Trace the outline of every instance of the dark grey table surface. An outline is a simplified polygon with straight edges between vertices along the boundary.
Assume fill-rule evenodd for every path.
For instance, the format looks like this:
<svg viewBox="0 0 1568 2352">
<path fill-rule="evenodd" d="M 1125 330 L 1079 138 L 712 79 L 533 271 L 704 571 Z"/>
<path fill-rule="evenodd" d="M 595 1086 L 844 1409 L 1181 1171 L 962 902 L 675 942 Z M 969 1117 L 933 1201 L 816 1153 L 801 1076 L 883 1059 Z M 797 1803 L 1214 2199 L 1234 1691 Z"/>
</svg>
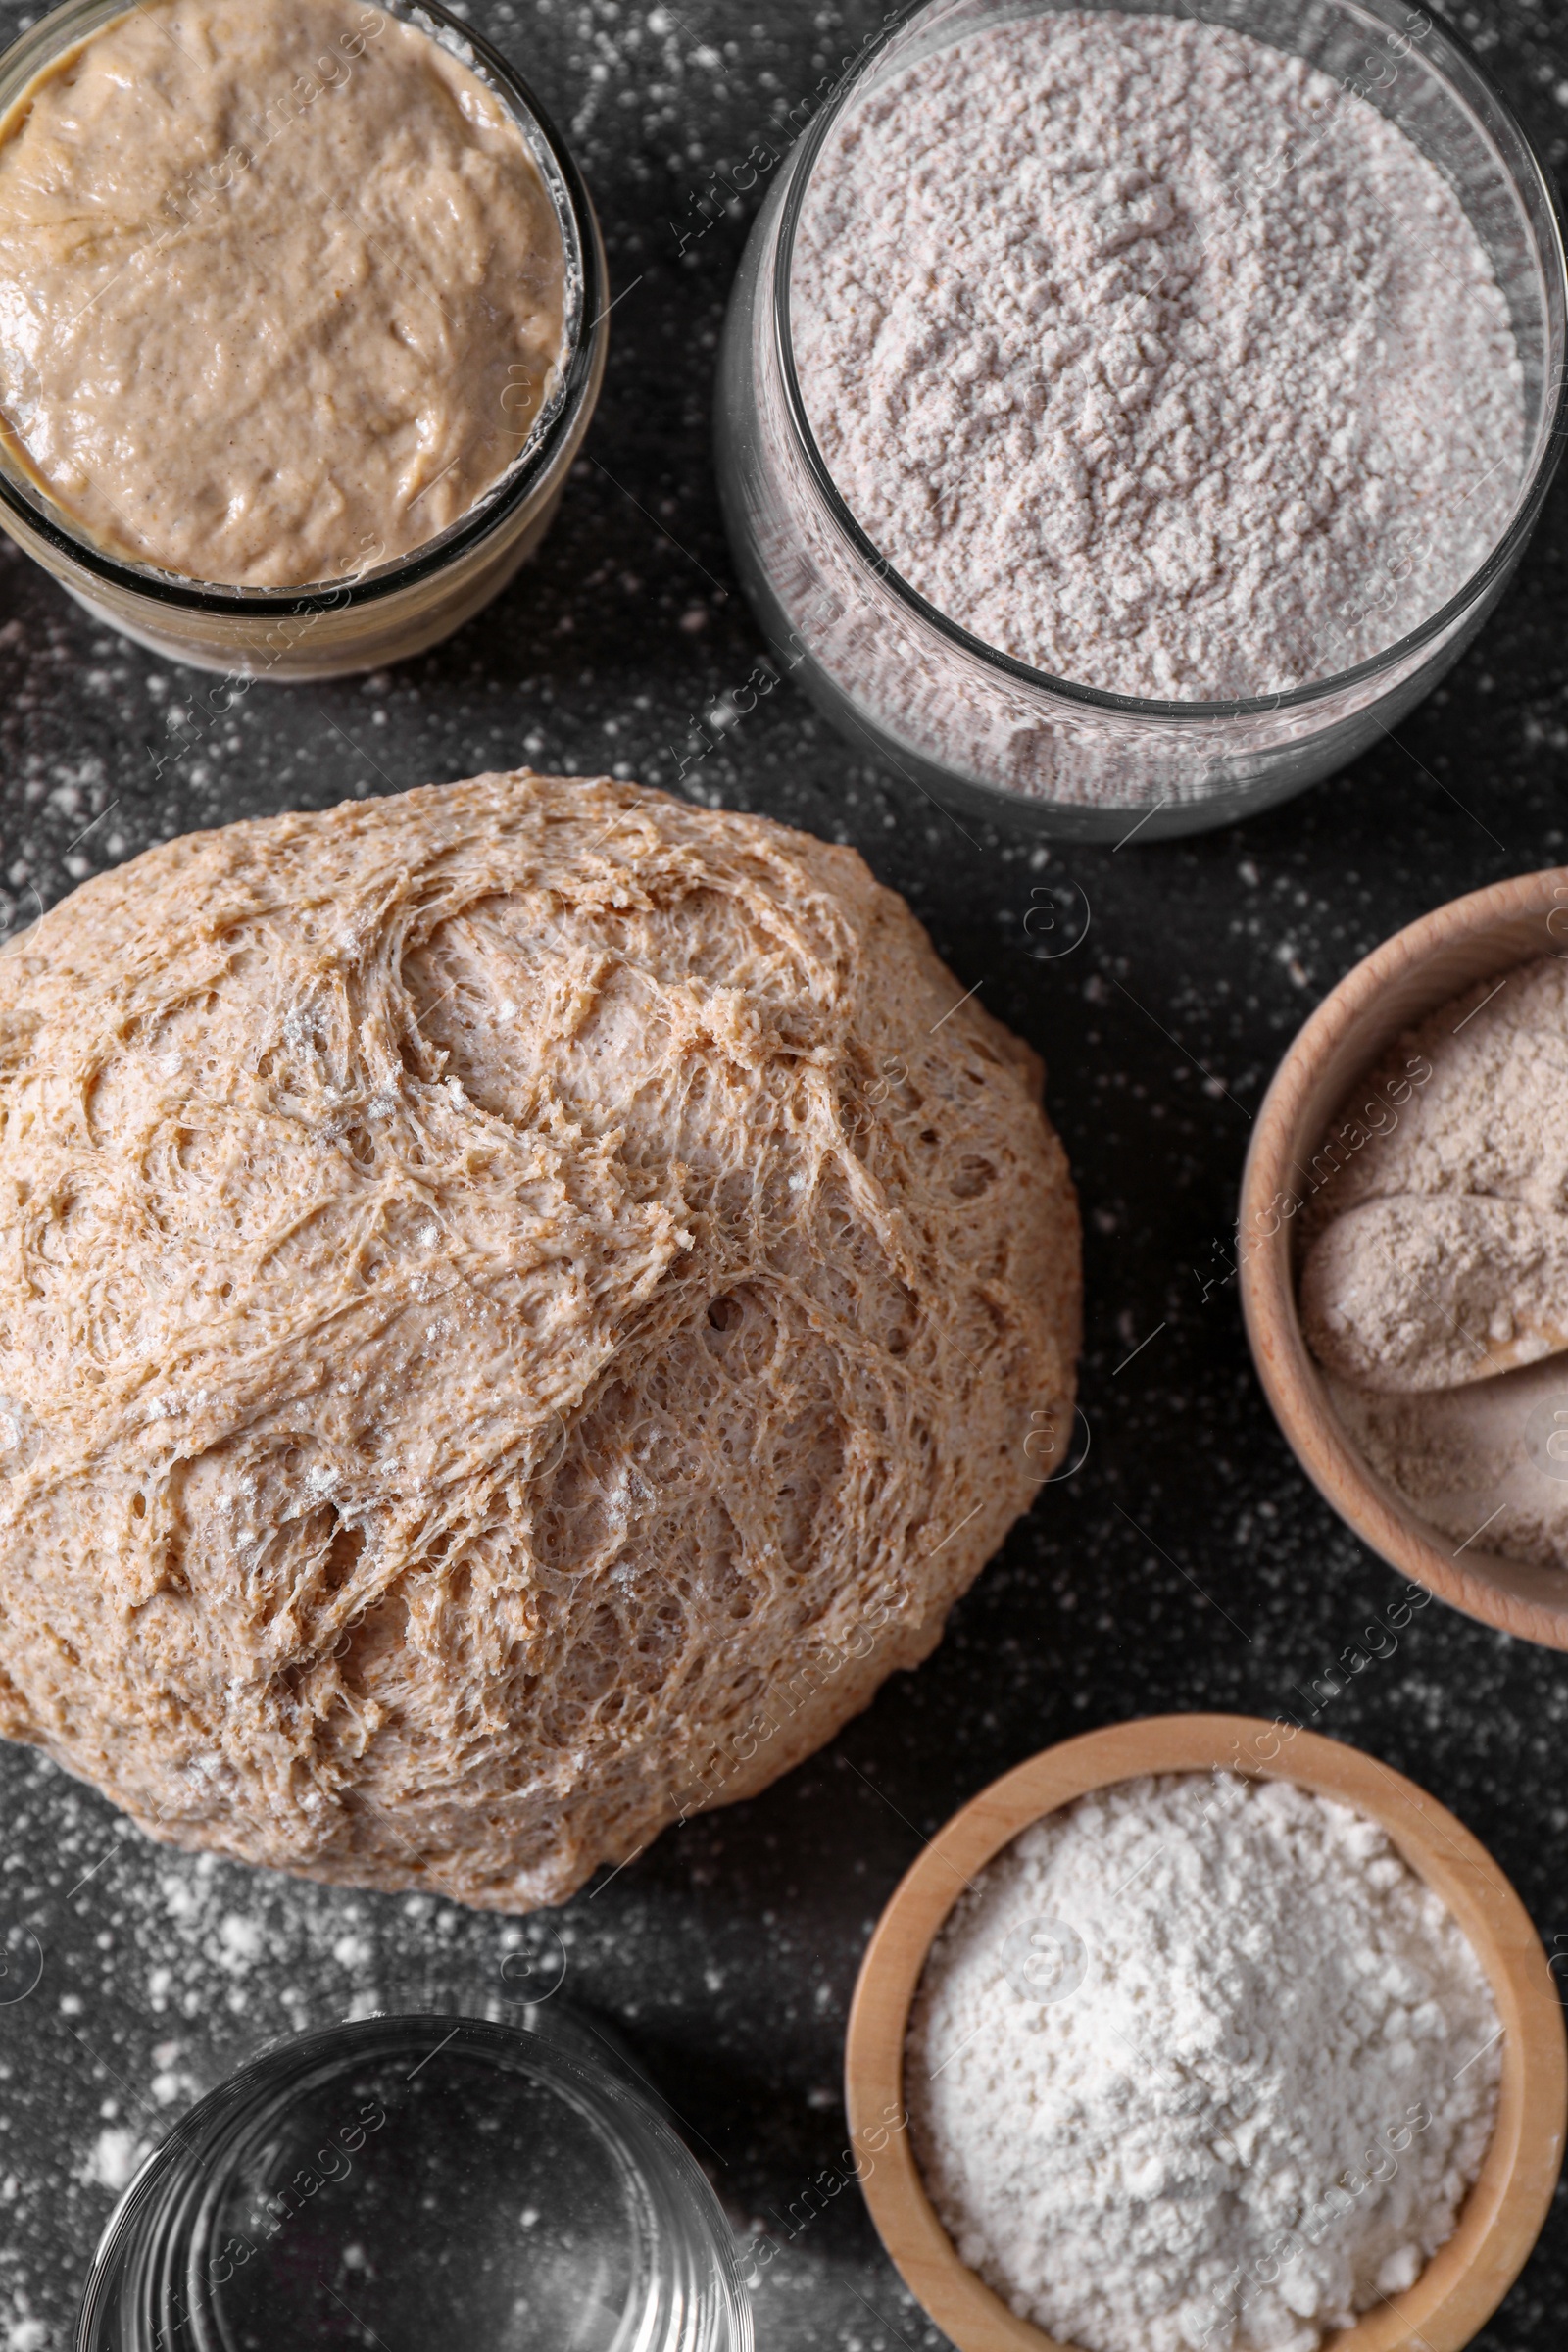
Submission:
<svg viewBox="0 0 1568 2352">
<path fill-rule="evenodd" d="M 783 685 L 682 777 L 681 790 L 853 842 L 913 905 L 964 984 L 1040 1048 L 1086 1210 L 1088 1461 L 1041 1495 L 918 1674 L 898 1677 L 835 1744 L 754 1802 L 692 1822 L 557 1915 L 572 1994 L 625 2028 L 740 2222 L 757 2222 L 779 2246 L 755 2298 L 763 2352 L 882 2352 L 940 2343 L 880 2254 L 857 2189 L 843 2186 L 839 2054 L 849 1995 L 871 1921 L 925 1835 L 995 1774 L 1062 1736 L 1141 1712 L 1218 1707 L 1273 1714 L 1335 1659 L 1397 1587 L 1308 1489 L 1263 1404 L 1220 1260 L 1251 1116 L 1281 1050 L 1321 994 L 1375 942 L 1451 895 L 1563 858 L 1568 705 L 1568 474 L 1501 609 L 1446 688 L 1354 769 L 1243 830 L 1122 851 L 1054 850 L 947 820 L 863 764 Z M 257 691 L 221 725 L 189 718 L 200 680 L 102 632 L 24 560 L 0 547 L 0 920 L 23 921 L 90 873 L 186 828 L 519 764 L 673 784 L 695 722 L 751 670 L 760 643 L 734 587 L 710 477 L 709 413 L 715 339 L 747 222 L 739 200 L 705 230 L 697 199 L 810 91 L 874 21 L 873 7 L 697 0 L 647 9 L 612 0 L 494 0 L 471 11 L 567 125 L 602 216 L 617 302 L 607 390 L 582 462 L 544 552 L 497 604 L 437 652 L 368 680 Z M 90 2245 L 139 2149 L 266 2033 L 420 1981 L 456 1998 L 495 1990 L 506 1955 L 545 1932 L 429 1901 L 334 1892 L 162 1850 L 32 1753 L 0 1748 L 0 1903 L 38 1937 L 43 1973 L 29 1998 L 0 2005 L 0 2352 L 63 2352 Z M 1434 1606 L 1412 1620 L 1396 1651 L 1323 1699 L 1318 1725 L 1411 1774 L 1467 1821 L 1516 1882 L 1546 1940 L 1568 1948 L 1567 1662 Z M 1555 166 L 1568 148 L 1568 0 L 1500 0 L 1459 18 Z M 1496 2352 L 1547 2352 L 1568 2328 L 1568 2205 L 1560 2195 L 1534 2260 L 1480 2342 Z M 1024 923 L 1042 882 L 1079 893 L 1092 920 L 1072 954 L 1041 961 Z M 6 0 L 6 34 L 32 21 Z"/>
</svg>

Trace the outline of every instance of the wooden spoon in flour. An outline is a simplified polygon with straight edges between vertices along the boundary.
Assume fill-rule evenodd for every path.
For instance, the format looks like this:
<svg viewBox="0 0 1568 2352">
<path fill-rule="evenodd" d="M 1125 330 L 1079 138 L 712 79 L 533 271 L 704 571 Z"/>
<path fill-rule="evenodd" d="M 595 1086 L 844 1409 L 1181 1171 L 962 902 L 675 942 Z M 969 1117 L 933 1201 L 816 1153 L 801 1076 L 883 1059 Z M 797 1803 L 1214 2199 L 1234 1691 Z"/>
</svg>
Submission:
<svg viewBox="0 0 1568 2352">
<path fill-rule="evenodd" d="M 1301 1324 L 1310 1348 L 1326 1369 L 1356 1387 L 1387 1394 L 1446 1389 L 1489 1378 L 1568 1348 L 1568 1217 L 1476 1194 L 1396 1195 L 1362 1204 L 1328 1225 L 1307 1253 L 1300 1286 Z"/>
</svg>

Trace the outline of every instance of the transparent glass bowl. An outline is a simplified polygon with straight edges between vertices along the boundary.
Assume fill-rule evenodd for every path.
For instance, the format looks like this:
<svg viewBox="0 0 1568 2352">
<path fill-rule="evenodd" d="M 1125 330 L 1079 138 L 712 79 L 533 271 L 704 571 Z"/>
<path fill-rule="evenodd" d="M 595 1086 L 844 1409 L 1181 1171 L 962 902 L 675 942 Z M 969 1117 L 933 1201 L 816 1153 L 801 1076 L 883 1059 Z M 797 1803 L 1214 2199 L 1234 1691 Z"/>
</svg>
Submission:
<svg viewBox="0 0 1568 2352">
<path fill-rule="evenodd" d="M 564 354 L 556 387 L 519 458 L 466 514 L 426 544 L 376 568 L 294 589 L 251 589 L 204 583 L 113 555 L 95 544 L 50 497 L 0 430 L 0 527 L 98 618 L 157 653 L 205 670 L 281 680 L 344 674 L 409 657 L 448 635 L 498 592 L 544 536 L 591 417 L 603 379 L 608 335 L 605 257 L 589 195 L 564 142 L 527 86 L 497 50 L 434 0 L 376 0 L 385 12 L 449 44 L 505 105 L 518 125 L 554 205 L 566 255 Z M 68 0 L 24 33 L 0 59 L 0 120 L 50 62 L 127 10 L 124 0 Z"/>
<path fill-rule="evenodd" d="M 476 2017 L 424 2012 L 332 2025 L 273 2046 L 198 2103 L 141 2168 L 107 2226 L 85 2289 L 75 2352 L 287 2352 L 307 2346 L 381 2346 L 384 2352 L 426 2352 L 448 2346 L 506 2352 L 751 2352 L 751 2321 L 720 2205 L 689 2152 L 640 2093 L 593 2055 L 599 2038 L 563 2016 L 545 2033 Z"/>
<path fill-rule="evenodd" d="M 849 738 L 942 803 L 1055 835 L 1092 839 L 1149 838 L 1214 827 L 1280 801 L 1345 763 L 1402 717 L 1460 655 L 1498 598 L 1537 517 L 1560 452 L 1568 287 L 1557 210 L 1546 177 L 1515 119 L 1455 33 L 1427 10 L 1385 0 L 1219 0 L 1201 15 L 1298 56 L 1364 93 L 1439 168 L 1460 198 L 1504 290 L 1524 370 L 1525 459 L 1512 513 L 1497 545 L 1464 587 L 1417 629 L 1357 667 L 1290 692 L 1220 702 L 1153 701 L 1114 694 L 1050 676 L 990 647 L 936 610 L 881 558 L 839 495 L 808 421 L 791 346 L 790 278 L 796 229 L 810 177 L 841 116 L 916 58 L 1002 22 L 1047 13 L 1053 0 L 926 0 L 878 32 L 857 57 L 784 164 L 753 229 L 729 308 L 721 355 L 715 431 L 721 493 L 735 563 L 774 656 Z M 1119 0 L 1135 13 L 1193 15 L 1187 7 Z"/>
</svg>

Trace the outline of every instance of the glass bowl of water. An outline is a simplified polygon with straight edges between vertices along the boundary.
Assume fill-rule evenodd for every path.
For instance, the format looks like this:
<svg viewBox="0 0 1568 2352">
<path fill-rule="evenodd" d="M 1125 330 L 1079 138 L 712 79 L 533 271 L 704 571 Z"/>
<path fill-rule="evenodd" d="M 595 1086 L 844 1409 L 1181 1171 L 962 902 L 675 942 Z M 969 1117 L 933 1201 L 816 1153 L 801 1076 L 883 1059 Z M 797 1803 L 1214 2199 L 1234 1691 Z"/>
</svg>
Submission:
<svg viewBox="0 0 1568 2352">
<path fill-rule="evenodd" d="M 592 2056 L 593 2035 L 531 2032 L 510 2022 L 424 2012 L 333 2024 L 272 2046 L 200 2101 L 145 2162 L 107 2226 L 83 2295 L 75 2352 L 286 2352 L 308 2345 L 372 2352 L 430 2352 L 435 2345 L 512 2352 L 750 2352 L 753 2331 L 722 2209 L 696 2162 L 654 2105 L 613 2066 Z"/>
</svg>

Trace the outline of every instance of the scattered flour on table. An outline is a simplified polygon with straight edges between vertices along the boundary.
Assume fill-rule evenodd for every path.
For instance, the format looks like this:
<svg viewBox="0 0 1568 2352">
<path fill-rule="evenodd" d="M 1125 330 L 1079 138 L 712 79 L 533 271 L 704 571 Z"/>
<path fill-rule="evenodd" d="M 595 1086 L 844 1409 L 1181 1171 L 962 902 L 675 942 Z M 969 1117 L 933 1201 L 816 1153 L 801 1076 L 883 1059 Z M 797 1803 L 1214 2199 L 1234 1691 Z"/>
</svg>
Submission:
<svg viewBox="0 0 1568 2352">
<path fill-rule="evenodd" d="M 25 2293 L 19 2288 L 12 2297 L 10 2309 L 0 2308 L 0 2352 L 48 2352 L 49 2332 L 46 2323 L 32 2311 Z"/>
<path fill-rule="evenodd" d="M 960 2254 L 1018 2313 L 1088 2352 L 1315 2352 L 1325 2333 L 1412 2281 L 1450 2231 L 1493 2133 L 1500 2070 L 1497 2015 L 1478 1962 L 1456 1923 L 1370 1820 L 1288 1783 L 1193 1774 L 1121 1783 L 1027 1829 L 962 1894 L 929 1958 L 912 2018 L 905 2073 L 916 2151 L 933 2202 Z M 1041 1995 L 1041 1960 L 1057 1966 Z"/>
<path fill-rule="evenodd" d="M 1126 14 L 1063 12 L 997 26 L 906 66 L 848 112 L 816 165 L 798 233 L 791 290 L 796 352 L 808 413 L 845 499 L 882 554 L 928 600 L 985 641 L 1051 673 L 1126 694 L 1183 699 L 1263 693 L 1340 671 L 1394 643 L 1454 594 L 1499 537 L 1521 473 L 1521 370 L 1504 301 L 1480 241 L 1444 178 L 1377 110 L 1300 60 L 1223 26 Z"/>
</svg>

